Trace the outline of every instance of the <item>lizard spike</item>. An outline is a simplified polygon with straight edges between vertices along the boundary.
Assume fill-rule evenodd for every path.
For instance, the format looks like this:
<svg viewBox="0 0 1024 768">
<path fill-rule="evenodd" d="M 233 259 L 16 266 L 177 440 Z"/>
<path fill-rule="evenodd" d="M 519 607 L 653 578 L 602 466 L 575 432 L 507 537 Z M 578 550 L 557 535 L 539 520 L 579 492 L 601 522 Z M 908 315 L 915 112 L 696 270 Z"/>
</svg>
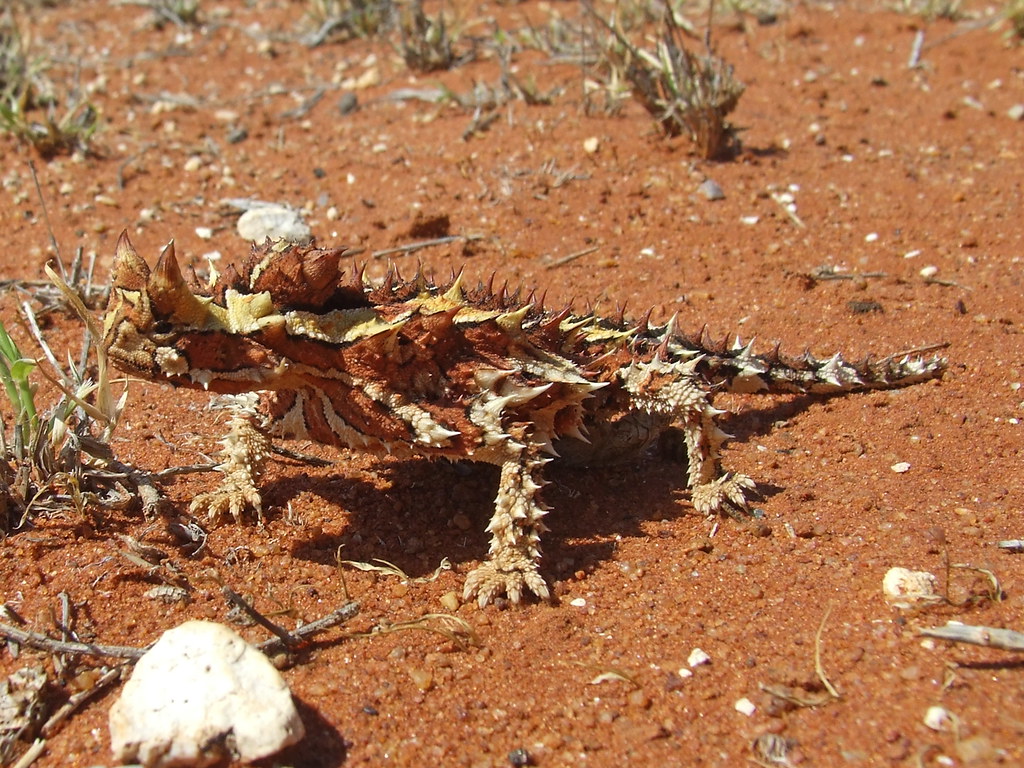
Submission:
<svg viewBox="0 0 1024 768">
<path fill-rule="evenodd" d="M 587 444 L 592 444 L 586 432 L 585 424 L 580 423 L 578 424 L 574 424 L 570 427 L 563 430 L 560 436 L 571 438 Z"/>
<path fill-rule="evenodd" d="M 422 262 L 418 262 L 416 274 L 413 279 L 417 294 L 422 296 L 429 292 L 430 283 L 424 271 Z"/>
<path fill-rule="evenodd" d="M 571 314 L 571 307 L 567 305 L 563 309 L 544 320 L 540 329 L 543 331 L 549 331 L 560 330 L 562 322 L 568 318 Z"/>
<path fill-rule="evenodd" d="M 175 253 L 174 242 L 172 239 L 163 250 L 150 277 L 150 286 L 157 290 L 169 292 L 188 291 L 188 286 L 182 274 Z"/>
<path fill-rule="evenodd" d="M 173 239 L 163 250 L 154 269 L 150 275 L 147 285 L 149 290 L 151 303 L 155 310 L 155 316 L 162 319 L 170 319 L 175 322 L 186 323 L 199 326 L 203 324 L 208 314 L 207 308 L 191 291 L 183 276 L 175 254 Z"/>
<path fill-rule="evenodd" d="M 393 268 L 389 268 L 386 273 L 381 288 L 382 293 L 387 294 L 393 294 L 395 290 L 395 281 L 396 275 Z"/>
<path fill-rule="evenodd" d="M 463 272 L 461 269 L 458 274 L 454 276 L 449 286 L 442 296 L 447 300 L 462 305 L 466 303 L 464 292 L 462 287 L 463 279 Z"/>
<path fill-rule="evenodd" d="M 509 391 L 504 397 L 508 398 L 507 402 L 513 406 L 517 406 L 528 402 L 545 393 L 553 386 L 553 382 L 534 387 L 518 386 L 508 387 Z"/>
<path fill-rule="evenodd" d="M 482 369 L 474 372 L 474 379 L 478 387 L 482 390 L 497 390 L 498 386 L 506 379 L 518 372 L 514 370 L 487 369 Z"/>
<path fill-rule="evenodd" d="M 618 354 L 618 350 L 611 350 L 596 358 L 595 358 L 584 364 L 584 370 L 599 370 L 604 367 L 604 365 L 613 359 Z"/>
<path fill-rule="evenodd" d="M 642 316 L 637 324 L 638 332 L 650 332 L 652 329 L 650 322 L 653 312 L 653 308 L 651 308 Z"/>
<path fill-rule="evenodd" d="M 371 281 L 367 274 L 368 263 L 364 261 L 359 265 L 354 267 L 353 271 L 356 276 L 353 283 L 358 289 L 363 290 L 372 285 Z"/>
<path fill-rule="evenodd" d="M 140 257 L 130 241 L 127 230 L 123 230 L 118 239 L 115 251 L 115 265 L 113 282 L 120 287 L 132 290 L 141 290 L 145 285 L 150 275 L 150 270 L 144 259 Z"/>
<path fill-rule="evenodd" d="M 698 342 L 700 347 L 709 352 L 713 350 L 714 344 L 710 334 L 709 325 L 704 324 L 700 332 Z"/>
<path fill-rule="evenodd" d="M 498 316 L 495 320 L 501 327 L 510 332 L 518 332 L 522 330 L 523 322 L 531 308 L 531 305 L 525 305 L 514 311 L 504 313 Z"/>
<path fill-rule="evenodd" d="M 753 337 L 745 344 L 733 349 L 738 353 L 734 356 L 738 359 L 750 359 L 753 355 L 753 348 L 757 337 Z M 738 336 L 736 340 L 739 340 Z"/>
<path fill-rule="evenodd" d="M 671 357 L 670 348 L 670 342 L 673 336 L 668 331 L 668 325 L 662 331 L 662 336 L 661 341 L 656 350 L 656 355 L 668 359 Z"/>
<path fill-rule="evenodd" d="M 666 341 L 670 338 L 674 338 L 678 336 L 678 313 L 673 313 L 664 327 L 663 332 Z"/>
<path fill-rule="evenodd" d="M 621 327 L 625 325 L 625 316 L 627 303 L 625 302 L 617 306 L 617 315 L 612 318 L 612 322 L 617 326 Z"/>
</svg>

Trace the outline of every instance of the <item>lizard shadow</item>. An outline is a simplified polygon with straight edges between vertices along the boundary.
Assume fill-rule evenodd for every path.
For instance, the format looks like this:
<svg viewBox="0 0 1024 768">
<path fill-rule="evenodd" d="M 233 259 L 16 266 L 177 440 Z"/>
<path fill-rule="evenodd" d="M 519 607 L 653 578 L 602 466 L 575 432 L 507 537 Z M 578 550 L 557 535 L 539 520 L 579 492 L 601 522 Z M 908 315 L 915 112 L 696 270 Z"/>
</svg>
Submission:
<svg viewBox="0 0 1024 768">
<path fill-rule="evenodd" d="M 347 519 L 340 533 L 319 533 L 292 541 L 291 553 L 295 558 L 334 565 L 339 547 L 344 559 L 369 562 L 379 558 L 395 564 L 411 577 L 427 576 L 446 556 L 454 565 L 480 563 L 488 551 L 489 535 L 485 529 L 493 511 L 499 473 L 497 467 L 480 463 L 463 462 L 454 464 L 414 460 L 386 464 L 377 471 L 391 487 L 384 491 L 363 480 L 346 478 L 341 470 L 336 477 L 280 479 L 265 489 L 274 506 L 281 506 L 302 490 L 317 495 Z M 544 503 L 553 511 L 544 520 L 549 529 L 542 538 L 545 576 L 558 578 L 612 557 L 617 536 L 643 535 L 642 522 L 688 512 L 673 505 L 674 494 L 679 490 L 680 468 L 672 462 L 653 461 L 654 466 L 644 462 L 591 469 L 561 466 L 555 461 L 545 471 Z M 644 491 L 638 499 L 635 478 L 643 471 Z"/>
<path fill-rule="evenodd" d="M 306 731 L 305 735 L 298 743 L 264 759 L 256 761 L 252 764 L 258 768 L 271 768 L 282 764 L 301 765 L 310 768 L 337 768 L 345 763 L 347 759 L 348 746 L 343 736 L 331 722 L 326 719 L 316 707 L 293 695 L 293 699 Z"/>
<path fill-rule="evenodd" d="M 341 533 L 319 533 L 292 541 L 292 556 L 323 564 L 335 564 L 339 546 L 345 559 L 360 561 L 388 560 L 413 578 L 428 575 L 446 556 L 454 565 L 483 561 L 490 538 L 485 529 L 491 515 L 498 482 L 498 468 L 484 463 L 416 460 L 383 462 L 374 470 L 380 484 L 345 474 L 343 452 L 333 473 L 281 477 L 265 486 L 268 499 L 278 509 L 303 491 L 316 495 L 347 519 Z M 686 516 L 700 518 L 682 497 L 686 489 L 685 464 L 670 451 L 665 457 L 653 452 L 619 464 L 587 468 L 564 465 L 555 460 L 545 468 L 543 500 L 552 511 L 544 521 L 549 530 L 542 538 L 544 557 L 542 571 L 550 578 L 560 579 L 614 558 L 617 537 L 646 536 L 652 522 Z M 778 421 L 790 419 L 826 397 L 797 395 L 721 416 L 718 423 L 739 442 L 770 432 Z M 759 498 L 766 498 L 783 490 L 757 477 Z"/>
</svg>

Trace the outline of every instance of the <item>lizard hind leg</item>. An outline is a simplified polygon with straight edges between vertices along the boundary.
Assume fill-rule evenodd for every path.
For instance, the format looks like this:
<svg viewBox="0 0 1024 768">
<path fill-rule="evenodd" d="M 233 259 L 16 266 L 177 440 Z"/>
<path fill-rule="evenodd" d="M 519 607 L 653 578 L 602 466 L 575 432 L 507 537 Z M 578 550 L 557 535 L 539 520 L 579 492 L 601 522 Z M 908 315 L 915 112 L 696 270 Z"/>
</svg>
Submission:
<svg viewBox="0 0 1024 768">
<path fill-rule="evenodd" d="M 756 486 L 753 480 L 745 475 L 723 471 L 720 461 L 721 446 L 728 436 L 717 426 L 714 418 L 723 412 L 710 405 L 708 391 L 694 371 L 699 358 L 680 362 L 665 362 L 656 358 L 649 363 L 636 362 L 623 371 L 623 385 L 630 395 L 633 406 L 640 410 L 667 417 L 682 433 L 686 448 L 687 486 L 692 490 L 692 503 L 697 511 L 708 516 L 724 512 L 736 518 L 748 512 L 750 497 L 756 493 Z"/>
<path fill-rule="evenodd" d="M 247 510 L 251 510 L 255 515 L 258 523 L 263 524 L 262 498 L 257 484 L 273 446 L 265 430 L 262 418 L 257 410 L 258 395 L 254 393 L 222 397 L 218 406 L 227 408 L 230 413 L 228 432 L 221 442 L 222 448 L 218 455 L 220 462 L 216 469 L 222 474 L 221 484 L 216 490 L 196 496 L 189 507 L 192 514 L 205 513 L 213 521 L 229 516 L 237 523 L 241 522 Z"/>
<path fill-rule="evenodd" d="M 539 455 L 539 446 L 532 445 L 510 453 L 501 465 L 499 486 L 494 513 L 486 529 L 492 536 L 487 560 L 467 576 L 462 600 L 469 601 L 475 597 L 481 608 L 504 593 L 512 603 L 518 603 L 527 591 L 546 601 L 550 596 L 548 586 L 539 572 L 540 546 L 540 534 L 547 529 L 542 520 L 547 511 L 538 498 L 538 493 L 545 483 L 540 477 L 541 467 L 551 459 Z"/>
</svg>

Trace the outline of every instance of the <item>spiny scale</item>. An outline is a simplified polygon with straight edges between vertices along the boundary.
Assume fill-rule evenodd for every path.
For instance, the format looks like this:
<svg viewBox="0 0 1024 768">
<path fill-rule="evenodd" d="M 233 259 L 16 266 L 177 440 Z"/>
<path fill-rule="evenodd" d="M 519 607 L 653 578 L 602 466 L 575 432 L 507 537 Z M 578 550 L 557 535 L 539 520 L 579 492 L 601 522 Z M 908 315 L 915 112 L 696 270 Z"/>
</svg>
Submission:
<svg viewBox="0 0 1024 768">
<path fill-rule="evenodd" d="M 482 461 L 501 466 L 488 559 L 467 577 L 464 596 L 483 605 L 503 594 L 516 603 L 527 590 L 545 599 L 549 593 L 538 567 L 545 509 L 538 496 L 544 464 L 553 456 L 589 466 L 636 455 L 672 426 L 682 429 L 687 447 L 687 482 L 695 507 L 704 514 L 744 512 L 755 485 L 747 476 L 722 471 L 719 458 L 724 435 L 716 426 L 710 395 L 718 390 L 835 393 L 902 386 L 941 376 L 946 361 L 911 357 L 850 364 L 839 357 L 756 355 L 748 345 L 711 342 L 705 329 L 691 336 L 677 331 L 675 317 L 663 326 L 651 325 L 649 315 L 637 324 L 559 309 L 553 311 L 492 284 L 468 288 L 462 272 L 441 286 L 420 273 L 408 281 L 391 271 L 380 285 L 370 285 L 361 271 L 346 268 L 345 250 L 276 244 L 258 245 L 240 266 L 230 266 L 205 289 L 186 283 L 170 244 L 151 272 L 124 234 L 119 241 L 104 341 L 113 362 L 127 372 L 177 386 L 201 388 L 228 396 L 233 413 L 222 453 L 224 481 L 218 490 L 196 497 L 191 510 L 240 519 L 249 509 L 263 519 L 258 480 L 269 452 L 269 435 L 300 438 L 382 454 Z"/>
</svg>

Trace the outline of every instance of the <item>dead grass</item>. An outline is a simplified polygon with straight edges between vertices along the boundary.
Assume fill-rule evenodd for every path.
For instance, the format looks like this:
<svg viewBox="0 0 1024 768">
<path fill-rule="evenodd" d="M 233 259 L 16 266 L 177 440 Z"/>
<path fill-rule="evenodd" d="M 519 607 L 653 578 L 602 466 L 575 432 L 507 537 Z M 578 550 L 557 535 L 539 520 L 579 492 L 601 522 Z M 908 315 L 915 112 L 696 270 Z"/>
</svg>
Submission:
<svg viewBox="0 0 1024 768">
<path fill-rule="evenodd" d="M 704 40 L 705 54 L 696 54 L 687 49 L 683 39 L 685 30 L 676 20 L 675 13 L 665 12 L 662 22 L 662 31 L 654 41 L 653 48 L 632 42 L 616 19 L 605 20 L 587 3 L 588 12 L 607 30 L 609 36 L 602 47 L 608 94 L 622 94 L 627 83 L 630 92 L 655 119 L 663 132 L 669 136 L 688 135 L 704 159 L 720 158 L 732 152 L 737 142 L 737 130 L 726 118 L 736 107 L 746 86 L 734 77 L 733 67 L 715 54 L 710 43 L 710 30 Z M 712 6 L 709 10 L 709 23 L 714 11 Z"/>
<path fill-rule="evenodd" d="M 65 78 L 59 88 L 45 73 L 52 67 L 52 61 L 24 35 L 15 17 L 13 7 L 8 6 L 0 16 L 0 129 L 30 145 L 44 158 L 75 151 L 89 151 L 92 138 L 99 126 L 98 114 L 77 85 Z"/>
</svg>

